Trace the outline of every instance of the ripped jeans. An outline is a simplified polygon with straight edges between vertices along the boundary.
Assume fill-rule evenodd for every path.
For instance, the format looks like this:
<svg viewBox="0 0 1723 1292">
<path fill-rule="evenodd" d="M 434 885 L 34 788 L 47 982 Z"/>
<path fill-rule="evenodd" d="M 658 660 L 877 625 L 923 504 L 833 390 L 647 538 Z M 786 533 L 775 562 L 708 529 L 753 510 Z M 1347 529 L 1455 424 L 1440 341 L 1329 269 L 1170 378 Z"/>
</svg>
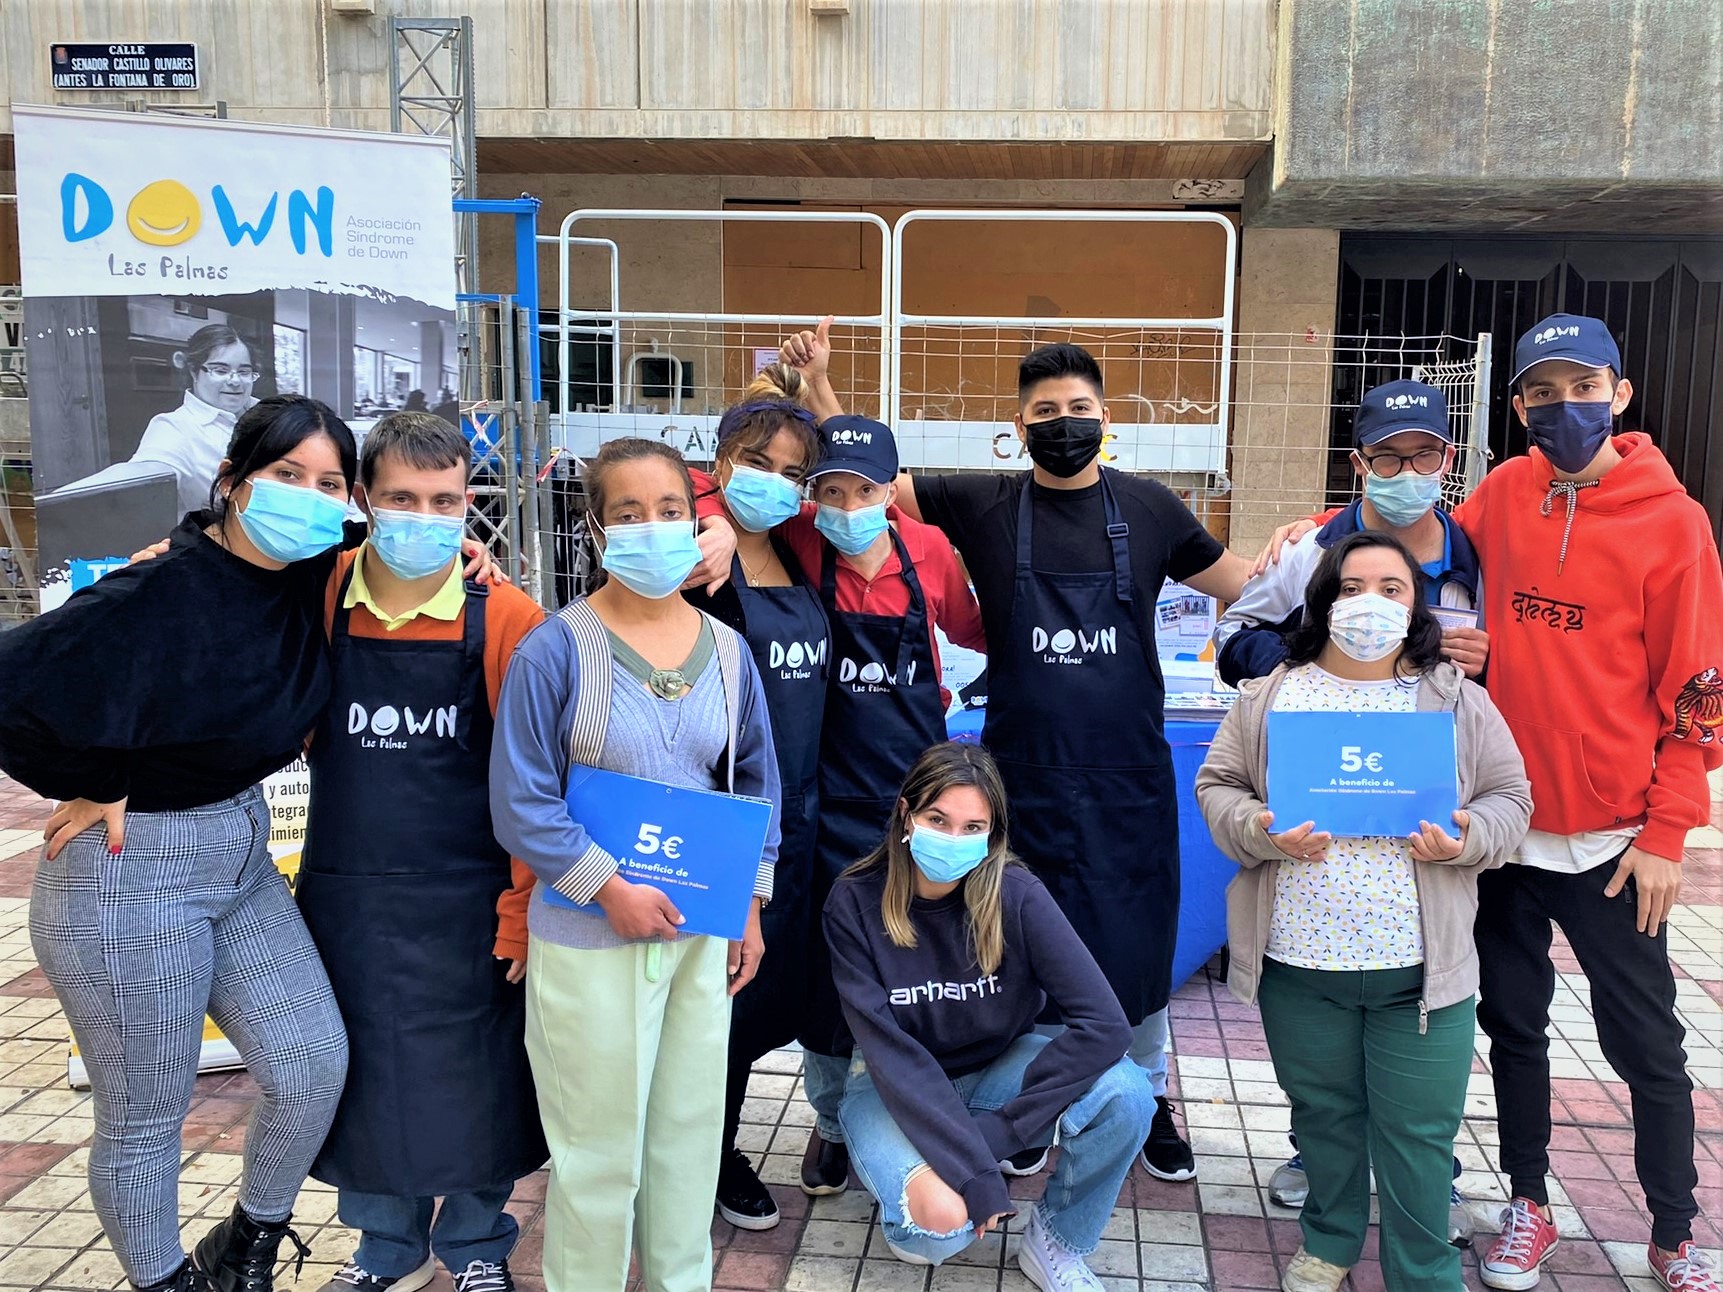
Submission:
<svg viewBox="0 0 1723 1292">
<path fill-rule="evenodd" d="M 1134 1159 L 1148 1133 L 1156 1105 L 1147 1077 L 1128 1057 L 1120 1059 L 1059 1117 L 1055 1133 L 1062 1153 L 1039 1207 L 1043 1224 L 1061 1246 L 1085 1256 L 1096 1248 Z M 889 1114 L 858 1051 L 853 1060 L 839 1113 L 855 1170 L 880 1205 L 882 1230 L 892 1245 L 938 1265 L 968 1247 L 977 1238 L 972 1222 L 948 1234 L 933 1233 L 910 1222 L 905 1203 L 908 1180 L 926 1162 Z M 1051 1039 L 1031 1032 L 1019 1038 L 987 1067 L 952 1082 L 971 1112 L 998 1109 L 1020 1092 L 1027 1067 Z"/>
</svg>

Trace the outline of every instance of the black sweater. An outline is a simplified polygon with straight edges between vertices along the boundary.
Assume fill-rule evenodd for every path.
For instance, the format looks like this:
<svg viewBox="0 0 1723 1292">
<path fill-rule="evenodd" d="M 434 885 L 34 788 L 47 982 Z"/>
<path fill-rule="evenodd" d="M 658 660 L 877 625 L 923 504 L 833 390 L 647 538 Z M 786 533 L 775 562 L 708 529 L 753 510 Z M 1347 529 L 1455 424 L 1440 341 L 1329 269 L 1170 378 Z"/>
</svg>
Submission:
<svg viewBox="0 0 1723 1292">
<path fill-rule="evenodd" d="M 176 531 L 168 554 L 111 573 L 71 597 L 63 606 L 0 637 L 0 769 L 45 797 L 109 802 L 127 797 L 129 811 L 189 809 L 232 797 L 295 759 L 327 702 L 331 682 L 322 623 L 323 597 L 334 553 L 272 571 L 250 564 L 205 537 L 194 513 Z"/>
<path fill-rule="evenodd" d="M 824 924 L 843 1013 L 880 1096 L 897 1125 L 942 1180 L 963 1195 L 975 1224 L 1013 1209 L 999 1161 L 1045 1139 L 1057 1118 L 1127 1052 L 1132 1034 L 1119 1003 L 1096 964 L 1040 881 L 1021 865 L 1005 870 L 1001 891 L 1005 954 L 995 974 L 983 975 L 969 944 L 963 886 L 939 901 L 912 900 L 910 914 L 919 942 L 915 948 L 898 948 L 886 935 L 882 914 L 884 869 L 838 880 L 825 906 Z M 1050 996 L 1069 1026 L 1029 1064 L 1020 1093 L 998 1111 L 969 1113 L 951 1081 L 988 1065 L 1031 1028 Z"/>
</svg>

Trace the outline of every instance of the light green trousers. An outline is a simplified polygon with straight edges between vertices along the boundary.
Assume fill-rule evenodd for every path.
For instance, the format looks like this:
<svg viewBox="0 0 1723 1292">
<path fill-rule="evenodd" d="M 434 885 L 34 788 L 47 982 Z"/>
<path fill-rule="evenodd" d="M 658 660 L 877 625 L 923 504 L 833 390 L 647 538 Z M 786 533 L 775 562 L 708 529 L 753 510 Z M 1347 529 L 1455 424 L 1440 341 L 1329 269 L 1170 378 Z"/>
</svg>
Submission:
<svg viewBox="0 0 1723 1292">
<path fill-rule="evenodd" d="M 714 1276 L 710 1231 L 719 1165 L 730 1010 L 727 988 L 727 943 L 718 937 L 690 936 L 673 942 L 578 950 L 531 938 L 528 960 L 526 1042 L 552 1163 L 546 1202 L 543 1271 L 547 1292 L 624 1292 L 632 1247 L 636 1245 L 646 1292 L 707 1292 Z"/>
</svg>

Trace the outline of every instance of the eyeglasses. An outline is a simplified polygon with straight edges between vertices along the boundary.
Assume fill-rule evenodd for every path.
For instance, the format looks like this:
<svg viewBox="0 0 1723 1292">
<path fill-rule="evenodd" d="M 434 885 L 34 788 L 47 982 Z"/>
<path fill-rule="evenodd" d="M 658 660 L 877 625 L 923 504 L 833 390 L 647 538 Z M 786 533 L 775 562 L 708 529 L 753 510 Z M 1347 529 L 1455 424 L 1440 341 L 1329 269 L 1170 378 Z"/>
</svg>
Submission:
<svg viewBox="0 0 1723 1292">
<path fill-rule="evenodd" d="M 1441 473 L 1446 461 L 1448 450 L 1444 448 L 1428 448 L 1411 455 L 1403 455 L 1389 452 L 1367 455 L 1360 451 L 1356 454 L 1365 464 L 1370 473 L 1382 478 L 1393 478 L 1409 465 L 1416 474 L 1427 476 Z"/>
<path fill-rule="evenodd" d="M 234 378 L 247 383 L 256 381 L 263 373 L 258 369 L 247 365 L 236 368 L 223 364 L 205 364 L 199 366 L 201 371 L 216 381 L 224 381 Z"/>
</svg>

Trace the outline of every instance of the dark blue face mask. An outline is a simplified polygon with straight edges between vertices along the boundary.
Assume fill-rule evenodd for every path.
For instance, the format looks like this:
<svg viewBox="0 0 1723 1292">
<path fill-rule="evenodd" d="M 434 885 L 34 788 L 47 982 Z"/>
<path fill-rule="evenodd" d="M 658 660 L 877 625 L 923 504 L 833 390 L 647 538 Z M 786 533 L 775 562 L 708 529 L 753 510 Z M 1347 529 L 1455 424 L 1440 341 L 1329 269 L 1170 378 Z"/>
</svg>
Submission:
<svg viewBox="0 0 1723 1292">
<path fill-rule="evenodd" d="M 1527 407 L 1525 411 L 1529 437 L 1557 469 L 1569 475 L 1577 475 L 1591 463 L 1610 436 L 1614 421 L 1612 401 L 1563 401 Z"/>
</svg>

